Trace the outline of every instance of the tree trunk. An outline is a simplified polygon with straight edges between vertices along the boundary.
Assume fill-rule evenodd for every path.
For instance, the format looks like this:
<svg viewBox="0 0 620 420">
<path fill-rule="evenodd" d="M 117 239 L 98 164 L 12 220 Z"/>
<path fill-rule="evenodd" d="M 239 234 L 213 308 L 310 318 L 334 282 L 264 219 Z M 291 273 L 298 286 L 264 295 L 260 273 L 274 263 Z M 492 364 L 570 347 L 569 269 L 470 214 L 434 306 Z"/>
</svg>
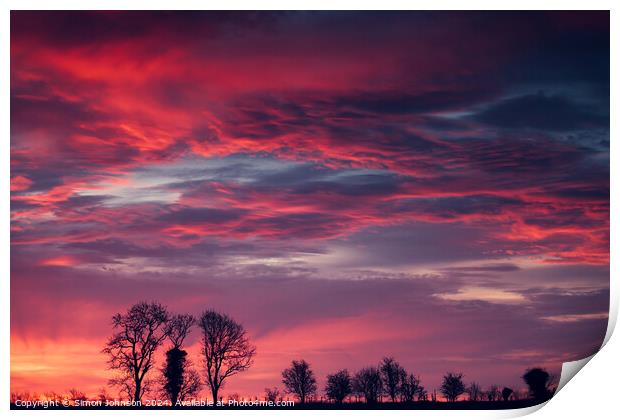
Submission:
<svg viewBox="0 0 620 420">
<path fill-rule="evenodd" d="M 141 382 L 138 380 L 136 383 L 134 395 L 134 401 L 140 401 L 141 387 Z"/>
</svg>

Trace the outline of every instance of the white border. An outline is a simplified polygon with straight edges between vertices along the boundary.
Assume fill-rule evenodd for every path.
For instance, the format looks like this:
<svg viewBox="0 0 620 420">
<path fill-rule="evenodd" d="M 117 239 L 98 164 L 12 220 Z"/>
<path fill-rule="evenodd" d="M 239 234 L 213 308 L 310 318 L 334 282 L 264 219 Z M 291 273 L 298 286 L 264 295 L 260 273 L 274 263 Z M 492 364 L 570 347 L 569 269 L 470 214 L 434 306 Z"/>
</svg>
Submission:
<svg viewBox="0 0 620 420">
<path fill-rule="evenodd" d="M 246 0 L 230 0 L 220 5 L 192 0 L 159 1 L 155 0 L 92 0 L 87 3 L 77 0 L 8 0 L 3 3 L 0 27 L 0 57 L 8 58 L 10 49 L 10 10 L 115 9 L 147 10 L 178 9 L 198 10 L 203 9 L 239 9 L 262 10 L 278 9 L 319 10 L 374 10 L 380 5 L 382 9 L 449 10 L 611 10 L 611 33 L 612 41 L 611 74 L 618 74 L 617 55 L 614 51 L 618 33 L 613 1 L 538 0 L 504 1 L 500 2 L 487 0 L 414 2 L 399 0 L 383 0 L 379 3 L 365 0 L 343 0 L 336 2 L 332 0 L 299 0 L 294 2 L 281 0 L 250 1 Z M 610 321 L 605 339 L 605 351 L 595 356 L 579 381 L 573 381 L 550 401 L 545 409 L 535 413 L 532 418 L 582 418 L 587 415 L 592 418 L 607 418 L 604 413 L 617 412 L 615 375 L 618 371 L 618 360 L 614 355 L 620 348 L 617 338 L 610 340 L 618 315 L 618 264 L 611 258 L 611 293 Z M 304 419 L 315 417 L 369 419 L 387 414 L 395 418 L 449 418 L 468 419 L 517 417 L 537 411 L 539 406 L 517 410 L 489 411 L 277 411 L 183 411 L 123 411 L 91 411 L 87 415 L 94 418 L 148 418 L 152 416 L 198 418 L 213 416 L 220 418 L 246 418 L 265 419 L 294 417 Z M 0 244 L 2 251 L 2 283 L 1 298 L 3 315 L 1 323 L 1 350 L 2 360 L 0 384 L 2 411 L 9 411 L 10 378 L 10 293 L 9 289 L 10 263 L 10 196 L 9 190 L 10 168 L 10 69 L 8 60 L 2 60 L 2 76 L 0 80 L 1 103 L 4 150 L 0 167 L 4 174 L 5 199 L 0 203 L 0 210 L 5 220 Z M 35 418 L 57 419 L 85 417 L 86 412 L 50 411 L 10 411 L 9 416 L 17 418 Z M 611 146 L 611 215 L 617 209 L 618 193 L 614 180 L 620 179 L 617 148 Z M 617 84 L 611 83 L 611 116 L 616 108 Z M 617 255 L 618 245 L 617 237 L 611 234 L 611 256 Z M 617 218 L 611 217 L 611 232 L 618 232 Z M 615 134 L 617 125 L 612 117 L 611 132 Z"/>
</svg>

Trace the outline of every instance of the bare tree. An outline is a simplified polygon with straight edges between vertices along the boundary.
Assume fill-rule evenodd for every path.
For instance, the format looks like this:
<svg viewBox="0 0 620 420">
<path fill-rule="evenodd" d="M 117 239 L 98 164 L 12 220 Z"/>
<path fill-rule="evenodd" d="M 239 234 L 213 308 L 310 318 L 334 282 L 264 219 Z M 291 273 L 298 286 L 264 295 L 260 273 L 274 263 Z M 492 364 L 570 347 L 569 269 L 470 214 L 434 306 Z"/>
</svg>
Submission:
<svg viewBox="0 0 620 420">
<path fill-rule="evenodd" d="M 100 388 L 96 399 L 102 403 L 104 403 L 109 400 L 112 400 L 112 398 L 105 387 L 101 387 L 103 388 Z"/>
<path fill-rule="evenodd" d="M 38 397 L 34 395 L 27 391 L 19 392 L 12 391 L 10 395 L 10 403 L 13 404 L 20 400 L 23 401 L 36 401 Z"/>
<path fill-rule="evenodd" d="M 407 374 L 403 368 L 401 375 L 399 391 L 402 401 L 407 402 L 413 402 L 415 397 L 420 395 L 420 393 L 423 389 L 420 384 L 420 378 L 412 374 Z"/>
<path fill-rule="evenodd" d="M 241 396 L 237 393 L 233 393 L 229 395 L 228 395 L 227 399 L 229 400 L 227 401 L 241 401 Z"/>
<path fill-rule="evenodd" d="M 200 381 L 195 382 L 195 372 L 190 372 L 190 362 L 187 358 L 187 352 L 181 348 L 190 331 L 192 326 L 195 322 L 195 318 L 192 315 L 186 314 L 184 315 L 176 315 L 171 318 L 167 326 L 167 334 L 172 346 L 166 353 L 166 361 L 162 371 L 163 379 L 162 389 L 165 396 L 175 405 L 181 400 L 180 395 L 182 391 L 185 396 L 191 396 L 197 392 L 200 388 Z"/>
<path fill-rule="evenodd" d="M 536 400 L 541 401 L 549 399 L 553 394 L 550 388 L 551 388 L 554 378 L 543 368 L 536 367 L 534 368 L 528 369 L 522 377 L 529 389 L 530 396 Z"/>
<path fill-rule="evenodd" d="M 85 393 L 81 391 L 76 388 L 71 388 L 68 393 L 68 399 L 71 401 L 72 405 L 75 405 L 76 401 L 80 400 L 81 401 L 86 400 L 88 399 Z"/>
<path fill-rule="evenodd" d="M 395 402 L 400 386 L 400 381 L 405 371 L 392 357 L 384 357 L 380 365 L 380 369 L 382 381 L 384 388 L 385 394 L 389 396 L 392 402 Z"/>
<path fill-rule="evenodd" d="M 167 326 L 167 335 L 171 343 L 173 348 L 181 348 L 185 340 L 189 334 L 196 321 L 195 317 L 190 314 L 179 314 L 172 316 Z"/>
<path fill-rule="evenodd" d="M 203 334 L 202 341 L 202 354 L 205 360 L 207 383 L 210 387 L 214 403 L 218 398 L 218 393 L 227 378 L 249 368 L 256 353 L 256 348 L 249 342 L 245 329 L 238 323 L 228 316 L 211 310 L 206 310 L 202 315 L 199 323 Z"/>
<path fill-rule="evenodd" d="M 464 375 L 461 373 L 452 373 L 450 372 L 443 376 L 442 384 L 440 390 L 448 402 L 455 402 L 461 394 L 465 393 L 465 386 L 462 380 Z"/>
<path fill-rule="evenodd" d="M 351 378 L 348 370 L 344 369 L 332 374 L 327 375 L 327 383 L 325 389 L 326 394 L 328 398 L 335 401 L 336 403 L 341 404 L 344 400 L 352 391 L 352 387 Z"/>
<path fill-rule="evenodd" d="M 471 382 L 469 386 L 468 388 L 467 386 L 466 392 L 468 395 L 470 401 L 478 401 L 482 399 L 482 395 L 483 393 L 481 388 L 479 384 L 475 382 Z"/>
<path fill-rule="evenodd" d="M 134 398 L 134 391 L 133 378 L 131 374 L 125 373 L 121 373 L 108 381 L 108 385 L 114 388 L 118 389 L 118 397 L 121 398 L 130 399 Z M 140 386 L 141 394 L 143 395 L 151 390 L 151 383 L 146 384 L 147 381 L 143 381 Z"/>
<path fill-rule="evenodd" d="M 199 373 L 194 369 L 186 368 L 184 372 L 183 380 L 181 388 L 179 390 L 178 401 L 183 401 L 192 398 L 196 397 L 203 386 Z"/>
<path fill-rule="evenodd" d="M 382 383 L 380 371 L 374 367 L 367 367 L 358 371 L 354 377 L 353 384 L 353 389 L 358 393 L 364 396 L 367 403 L 372 404 L 378 403 L 377 402 L 382 390 Z"/>
<path fill-rule="evenodd" d="M 499 386 L 497 385 L 491 385 L 488 389 L 486 393 L 487 400 L 490 401 L 494 401 L 499 400 L 500 396 Z"/>
<path fill-rule="evenodd" d="M 280 396 L 280 392 L 278 388 L 274 387 L 275 388 L 265 388 L 265 400 L 271 402 L 276 402 Z"/>
<path fill-rule="evenodd" d="M 422 386 L 421 386 L 419 391 L 418 392 L 418 400 L 421 401 L 428 401 L 428 393 L 424 387 Z"/>
<path fill-rule="evenodd" d="M 285 386 L 287 392 L 296 395 L 299 399 L 301 404 L 304 404 L 309 396 L 313 395 L 317 391 L 316 379 L 313 372 L 310 368 L 310 365 L 304 360 L 294 361 L 291 362 L 291 367 L 286 369 L 282 373 L 282 381 Z"/>
<path fill-rule="evenodd" d="M 49 400 L 47 401 L 54 400 L 61 400 L 66 398 L 66 396 L 58 393 L 54 391 L 47 391 L 40 397 L 35 395 L 35 399 L 42 400 Z"/>
<path fill-rule="evenodd" d="M 122 399 L 126 399 L 130 400 L 135 398 L 135 390 L 133 377 L 127 373 L 121 373 L 107 382 L 112 387 L 118 389 L 118 397 Z M 152 391 L 156 391 L 157 380 L 150 377 L 145 377 L 142 381 L 140 388 L 142 396 L 150 394 Z"/>
<path fill-rule="evenodd" d="M 116 331 L 108 341 L 103 350 L 109 357 L 108 363 L 109 367 L 120 371 L 120 375 L 110 381 L 111 385 L 117 386 L 131 398 L 136 401 L 140 401 L 148 387 L 148 382 L 144 379 L 154 365 L 154 355 L 167 336 L 167 331 L 166 327 L 169 320 L 169 314 L 164 306 L 156 302 L 149 303 L 145 302 L 139 302 L 131 307 L 125 314 L 118 313 L 112 317 L 113 327 Z"/>
</svg>

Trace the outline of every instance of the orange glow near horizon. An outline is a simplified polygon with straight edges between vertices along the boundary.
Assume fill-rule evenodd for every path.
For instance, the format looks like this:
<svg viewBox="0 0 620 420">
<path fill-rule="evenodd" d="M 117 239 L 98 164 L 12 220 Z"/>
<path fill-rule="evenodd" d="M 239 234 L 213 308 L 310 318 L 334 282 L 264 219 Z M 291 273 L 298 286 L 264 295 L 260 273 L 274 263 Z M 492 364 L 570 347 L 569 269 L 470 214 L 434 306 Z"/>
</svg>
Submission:
<svg viewBox="0 0 620 420">
<path fill-rule="evenodd" d="M 75 387 L 88 395 L 94 397 L 102 387 L 106 387 L 110 374 L 105 367 L 105 356 L 100 353 L 101 343 L 80 340 L 62 341 L 54 340 L 23 340 L 18 337 L 11 337 L 11 392 L 18 392 L 42 393 L 49 392 L 64 393 Z"/>
</svg>

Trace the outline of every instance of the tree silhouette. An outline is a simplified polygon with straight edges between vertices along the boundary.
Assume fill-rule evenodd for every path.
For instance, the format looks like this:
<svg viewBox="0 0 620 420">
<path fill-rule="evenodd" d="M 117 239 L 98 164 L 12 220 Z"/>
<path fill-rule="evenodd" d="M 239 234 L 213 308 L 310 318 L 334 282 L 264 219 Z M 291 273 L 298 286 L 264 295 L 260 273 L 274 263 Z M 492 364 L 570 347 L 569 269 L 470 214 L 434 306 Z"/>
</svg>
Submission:
<svg viewBox="0 0 620 420">
<path fill-rule="evenodd" d="M 68 399 L 72 402 L 73 406 L 77 400 L 82 400 L 80 401 L 86 400 L 88 399 L 85 393 L 81 391 L 76 388 L 71 388 L 69 391 Z"/>
<path fill-rule="evenodd" d="M 475 382 L 472 382 L 466 390 L 467 395 L 468 394 L 470 402 L 471 401 L 479 401 L 482 397 L 482 390 L 479 384 Z"/>
<path fill-rule="evenodd" d="M 443 394 L 447 401 L 451 402 L 455 402 L 459 396 L 465 392 L 465 386 L 462 380 L 464 375 L 461 373 L 456 374 L 450 372 L 443 376 L 442 384 L 440 388 L 441 393 Z"/>
<path fill-rule="evenodd" d="M 424 387 L 422 386 L 420 386 L 420 390 L 418 392 L 418 399 L 421 401 L 427 401 L 428 399 L 428 393 Z"/>
<path fill-rule="evenodd" d="M 162 370 L 162 382 L 161 386 L 163 395 L 171 401 L 173 405 L 177 405 L 177 403 L 196 396 L 203 386 L 200 376 L 196 370 L 192 368 L 192 364 L 186 357 L 188 352 L 173 348 L 166 353 L 167 358 L 167 362 L 165 366 Z"/>
<path fill-rule="evenodd" d="M 214 403 L 218 398 L 218 393 L 227 378 L 233 375 L 246 370 L 251 366 L 256 350 L 254 346 L 250 344 L 244 328 L 227 315 L 210 310 L 206 310 L 202 315 L 199 321 L 199 325 L 202 331 L 202 355 L 205 360 L 207 383 L 210 388 Z"/>
<path fill-rule="evenodd" d="M 497 385 L 491 385 L 488 389 L 486 393 L 487 400 L 490 401 L 494 401 L 499 400 L 500 396 L 499 386 Z"/>
<path fill-rule="evenodd" d="M 120 370 L 120 375 L 109 381 L 111 385 L 119 387 L 135 401 L 140 401 L 146 391 L 149 387 L 149 383 L 145 378 L 154 365 L 154 355 L 167 336 L 167 331 L 166 327 L 169 320 L 169 314 L 164 306 L 156 302 L 149 303 L 145 302 L 139 302 L 131 307 L 125 314 L 118 313 L 113 316 L 113 328 L 117 330 L 107 342 L 103 352 L 109 356 L 108 364 L 111 369 Z"/>
<path fill-rule="evenodd" d="M 275 388 L 265 388 L 265 400 L 268 401 L 273 402 L 277 401 L 280 396 L 280 392 L 278 388 L 274 387 Z"/>
<path fill-rule="evenodd" d="M 380 371 L 374 367 L 368 367 L 362 369 L 355 374 L 353 382 L 353 389 L 359 394 L 363 395 L 367 403 L 372 404 L 378 403 L 377 402 L 382 389 L 382 383 Z"/>
<path fill-rule="evenodd" d="M 505 387 L 504 387 L 501 393 L 502 397 L 504 401 L 508 401 L 511 396 L 514 392 L 511 388 Z"/>
<path fill-rule="evenodd" d="M 317 389 L 316 379 L 313 372 L 310 368 L 310 365 L 304 360 L 292 360 L 291 367 L 282 371 L 282 381 L 285 386 L 287 392 L 296 395 L 299 399 L 301 404 L 305 403 L 307 398 L 315 393 Z"/>
<path fill-rule="evenodd" d="M 421 390 L 423 389 L 420 384 L 420 379 L 413 374 L 407 374 L 403 368 L 401 375 L 399 391 L 400 396 L 401 394 L 402 401 L 407 402 L 413 402 L 416 395 L 419 398 Z"/>
<path fill-rule="evenodd" d="M 201 389 L 203 388 L 203 384 L 201 379 L 199 373 L 194 369 L 189 368 L 189 362 L 185 362 L 188 364 L 184 372 L 182 385 L 179 390 L 178 401 L 183 401 L 188 399 L 192 397 L 196 397 Z"/>
<path fill-rule="evenodd" d="M 553 379 L 551 375 L 545 370 L 542 368 L 537 367 L 526 370 L 522 378 L 529 388 L 530 396 L 536 400 L 541 401 L 551 398 L 552 394 L 551 390 L 549 388 Z"/>
<path fill-rule="evenodd" d="M 187 358 L 187 352 L 181 348 L 196 319 L 191 315 L 175 315 L 170 320 L 167 327 L 167 335 L 173 346 L 166 353 L 166 362 L 162 370 L 163 376 L 163 390 L 165 395 L 169 398 L 173 405 L 176 405 L 180 399 L 181 393 L 185 397 L 194 395 L 200 388 L 200 381 L 195 380 L 197 373 L 189 370 L 191 364 Z"/>
<path fill-rule="evenodd" d="M 352 391 L 352 387 L 351 378 L 348 370 L 344 369 L 332 374 L 327 375 L 327 383 L 325 389 L 327 397 L 335 401 L 336 403 L 341 404 L 344 400 Z"/>
<path fill-rule="evenodd" d="M 101 403 L 105 403 L 107 401 L 112 399 L 107 390 L 105 387 L 101 387 L 103 388 L 100 388 L 98 393 L 97 396 L 97 400 L 101 402 Z"/>
<path fill-rule="evenodd" d="M 181 348 L 185 340 L 191 331 L 196 322 L 196 320 L 194 316 L 190 314 L 178 314 L 173 316 L 172 316 L 167 325 L 167 336 L 172 344 L 173 348 Z"/>
<path fill-rule="evenodd" d="M 379 368 L 384 389 L 385 394 L 389 396 L 392 402 L 395 402 L 399 392 L 400 384 L 403 375 L 406 375 L 405 370 L 391 357 L 384 357 Z"/>
</svg>

